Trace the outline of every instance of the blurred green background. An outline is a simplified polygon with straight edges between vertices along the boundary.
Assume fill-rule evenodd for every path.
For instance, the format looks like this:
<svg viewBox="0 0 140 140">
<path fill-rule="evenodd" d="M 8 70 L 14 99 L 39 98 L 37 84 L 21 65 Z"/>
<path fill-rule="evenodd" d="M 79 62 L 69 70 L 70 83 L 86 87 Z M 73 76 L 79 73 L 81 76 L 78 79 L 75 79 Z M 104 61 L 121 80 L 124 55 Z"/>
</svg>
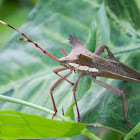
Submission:
<svg viewBox="0 0 140 140">
<path fill-rule="evenodd" d="M 25 22 L 28 15 L 30 11 L 36 3 L 39 0 L 0 0 L 0 19 L 15 26 L 17 28 L 18 28 Z M 2 46 L 5 42 L 9 40 L 10 36 L 14 31 L 15 30 L 8 30 L 10 29 L 0 24 L 0 31 L 1 29 L 0 38 L 0 46 Z"/>
<path fill-rule="evenodd" d="M 80 39 L 86 46 L 90 46 L 92 50 L 104 43 L 106 43 L 117 58 L 119 60 L 140 71 L 139 59 L 140 49 L 139 51 L 140 27 L 137 16 L 139 15 L 139 6 L 134 5 L 138 3 L 138 1 L 134 1 L 130 3 L 126 0 L 121 1 L 113 0 L 115 1 L 107 0 L 106 3 L 106 9 L 104 9 L 104 3 L 100 0 L 95 1 L 87 0 L 89 1 L 82 0 L 81 3 L 76 1 L 77 0 L 60 2 L 55 0 L 49 1 L 45 1 L 39 0 L 39 7 L 34 8 L 37 14 L 30 17 L 30 21 L 23 26 L 21 30 L 27 34 L 42 46 L 48 48 L 46 49 L 57 57 L 62 57 L 62 54 L 60 50 L 60 45 L 64 45 L 69 52 L 71 49 L 67 39 L 70 34 L 74 35 Z M 12 37 L 13 30 L 1 24 L 0 25 L 0 46 L 7 42 L 9 42 L 2 49 L 0 57 L 0 63 L 4 67 L 0 67 L 1 77 L 1 94 L 21 99 L 41 105 L 53 109 L 49 92 L 50 86 L 59 78 L 52 72 L 53 68 L 57 68 L 58 64 L 37 50 L 32 47 L 30 43 L 17 42 L 16 40 L 20 35 L 17 33 Z M 125 133 L 129 131 L 123 123 L 123 114 L 120 110 L 122 109 L 121 100 L 115 95 L 111 93 L 108 94 L 109 91 L 98 86 L 93 83 L 85 76 L 79 84 L 78 93 L 82 93 L 83 95 L 78 94 L 79 98 L 79 104 L 83 117 L 83 123 L 85 120 L 89 123 L 97 123 L 102 124 L 111 128 Z M 17 28 L 24 24 L 31 10 L 38 0 L 0 0 L 0 19 Z M 106 82 L 111 84 L 126 92 L 130 111 L 129 115 L 129 119 L 135 126 L 139 121 L 139 94 L 140 88 L 138 84 L 114 80 L 106 79 Z M 68 107 L 69 100 L 72 95 L 72 87 L 60 85 L 61 88 L 59 88 L 55 91 L 56 101 L 60 112 L 62 107 L 66 110 Z M 123 135 L 108 129 L 90 127 L 88 128 L 98 136 L 100 136 L 105 133 L 104 140 L 108 139 L 112 136 L 112 140 L 122 140 Z M 33 110 L 8 103 L 4 103 L 0 105 L 5 109 L 16 109 L 24 112 L 31 113 L 42 114 Z M 88 139 L 80 135 L 71 139 L 76 140 Z M 72 80 L 76 80 L 77 75 Z M 67 138 L 65 139 L 69 140 L 72 138 Z M 28 29 L 31 29 L 30 34 Z M 41 113 L 46 117 L 46 114 Z M 60 140 L 61 138 L 56 139 Z"/>
</svg>

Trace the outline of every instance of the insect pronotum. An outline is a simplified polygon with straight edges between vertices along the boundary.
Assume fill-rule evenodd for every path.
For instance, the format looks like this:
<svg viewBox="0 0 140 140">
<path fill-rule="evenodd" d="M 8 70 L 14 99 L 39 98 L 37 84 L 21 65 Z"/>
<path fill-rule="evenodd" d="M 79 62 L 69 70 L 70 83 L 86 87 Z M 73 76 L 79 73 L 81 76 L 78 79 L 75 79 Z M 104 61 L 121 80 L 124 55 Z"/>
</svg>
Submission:
<svg viewBox="0 0 140 140">
<path fill-rule="evenodd" d="M 78 121 L 76 122 L 80 122 L 80 115 L 76 99 L 75 93 L 80 79 L 86 74 L 90 76 L 94 82 L 107 89 L 111 91 L 117 95 L 122 97 L 122 103 L 124 114 L 124 120 L 127 126 L 132 129 L 131 125 L 129 124 L 127 120 L 128 114 L 128 109 L 126 99 L 126 97 L 123 91 L 101 81 L 97 80 L 96 79 L 97 76 L 108 78 L 117 79 L 127 81 L 131 81 L 140 83 L 140 74 L 139 72 L 116 60 L 114 56 L 111 52 L 107 46 L 103 45 L 101 46 L 93 53 L 86 49 L 79 39 L 71 35 L 69 36 L 70 44 L 72 45 L 72 49 L 70 53 L 71 54 L 67 54 L 63 47 L 60 48 L 63 53 L 66 56 L 59 59 L 52 55 L 48 52 L 43 49 L 37 44 L 31 40 L 24 34 L 19 31 L 10 25 L 0 20 L 0 23 L 6 25 L 15 30 L 20 34 L 26 38 L 21 39 L 23 38 L 17 39 L 19 40 L 28 41 L 35 45 L 38 48 L 44 53 L 48 55 L 54 59 L 59 62 L 62 67 L 60 68 L 55 69 L 53 72 L 59 76 L 60 76 L 60 79 L 55 82 L 51 88 L 50 91 L 51 98 L 53 103 L 54 111 L 52 118 L 56 115 L 57 111 L 54 99 L 52 92 L 61 81 L 65 80 L 70 83 L 73 87 L 73 93 L 76 107 L 78 116 Z M 73 71 L 80 72 L 80 76 L 78 78 L 75 83 L 72 82 L 67 79 L 66 79 L 72 72 Z M 105 49 L 106 49 L 108 53 L 109 58 L 106 58 L 99 56 L 104 50 Z M 70 71 L 69 73 L 63 76 L 59 75 L 58 72 L 69 69 Z"/>
</svg>

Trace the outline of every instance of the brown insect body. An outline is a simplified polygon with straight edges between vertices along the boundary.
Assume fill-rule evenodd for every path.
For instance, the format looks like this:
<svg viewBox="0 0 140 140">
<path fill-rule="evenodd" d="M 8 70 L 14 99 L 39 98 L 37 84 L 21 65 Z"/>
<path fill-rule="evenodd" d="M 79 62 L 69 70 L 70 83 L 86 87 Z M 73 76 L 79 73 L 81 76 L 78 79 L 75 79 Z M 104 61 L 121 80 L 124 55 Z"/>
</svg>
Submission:
<svg viewBox="0 0 140 140">
<path fill-rule="evenodd" d="M 52 93 L 53 91 L 58 85 L 61 81 L 65 80 L 70 83 L 73 87 L 73 94 L 78 116 L 78 121 L 76 122 L 80 122 L 80 115 L 77 102 L 75 93 L 80 79 L 83 75 L 87 74 L 91 76 L 92 80 L 97 84 L 111 91 L 117 95 L 122 97 L 122 103 L 124 114 L 124 121 L 128 127 L 132 129 L 131 125 L 129 124 L 127 120 L 128 114 L 128 109 L 126 99 L 124 92 L 108 84 L 98 80 L 96 80 L 97 75 L 98 76 L 108 78 L 117 79 L 127 81 L 132 81 L 140 83 L 140 74 L 139 72 L 116 60 L 114 56 L 107 46 L 103 45 L 101 46 L 93 53 L 86 49 L 80 40 L 79 40 L 73 36 L 70 36 L 70 42 L 72 45 L 72 49 L 69 55 L 67 53 L 62 46 L 61 48 L 60 48 L 63 53 L 66 56 L 59 59 L 54 56 L 48 52 L 46 51 L 36 43 L 34 42 L 30 39 L 23 33 L 18 30 L 12 26 L 0 20 L 0 24 L 1 23 L 13 29 L 26 38 L 22 39 L 24 38 L 17 39 L 19 40 L 28 41 L 33 44 L 45 54 L 46 54 L 54 59 L 60 63 L 63 67 L 55 69 L 56 70 L 52 71 L 60 77 L 53 85 L 50 90 L 50 93 L 53 104 L 54 109 L 54 113 L 52 117 L 52 120 L 55 115 L 56 115 L 57 111 L 54 98 Z M 71 74 L 73 70 L 81 73 L 80 75 L 74 83 L 68 80 L 67 77 Z M 104 50 L 105 49 L 106 49 L 108 53 L 109 58 L 106 58 L 99 56 Z M 59 74 L 57 74 L 61 71 L 66 70 L 66 69 L 70 69 L 69 73 L 63 76 Z"/>
<path fill-rule="evenodd" d="M 78 39 L 73 36 L 70 36 L 69 40 L 72 45 L 72 49 L 71 53 L 67 56 L 60 59 L 59 60 L 61 65 L 70 69 L 73 70 L 80 72 L 83 74 L 87 74 L 93 77 L 98 76 L 107 78 L 116 79 L 127 81 L 132 81 L 140 83 L 140 72 L 137 71 L 133 69 L 121 62 L 114 59 L 103 57 L 100 56 L 93 53 L 86 49 L 82 43 Z M 94 68 L 98 70 L 98 73 L 97 71 L 93 72 L 95 71 L 84 70 L 84 68 L 82 69 L 78 69 L 78 65 L 80 66 L 86 66 L 89 68 Z M 71 66 L 72 65 L 68 65 L 72 63 L 75 64 L 75 65 Z M 78 64 L 77 67 L 76 67 L 76 64 Z"/>
<path fill-rule="evenodd" d="M 121 62 L 116 60 L 114 60 L 107 58 L 103 58 L 99 56 L 100 57 L 98 62 L 96 61 L 98 65 L 99 61 L 103 62 L 102 63 L 99 67 L 97 66 L 99 69 L 100 67 L 100 71 L 101 71 L 98 76 L 104 77 L 107 78 L 117 79 L 127 81 L 131 81 L 140 83 L 140 72 L 137 71 L 133 69 Z"/>
</svg>

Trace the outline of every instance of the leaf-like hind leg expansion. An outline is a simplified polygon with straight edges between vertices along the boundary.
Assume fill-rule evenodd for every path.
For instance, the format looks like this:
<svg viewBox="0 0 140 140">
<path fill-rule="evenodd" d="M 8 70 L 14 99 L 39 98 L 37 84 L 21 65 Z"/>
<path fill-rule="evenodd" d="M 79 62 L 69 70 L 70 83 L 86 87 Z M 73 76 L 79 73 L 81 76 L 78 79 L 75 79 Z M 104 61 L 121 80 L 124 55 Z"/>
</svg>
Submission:
<svg viewBox="0 0 140 140">
<path fill-rule="evenodd" d="M 53 119 L 57 112 L 57 111 L 54 99 L 52 92 L 59 84 L 61 81 L 62 81 L 72 73 L 72 71 L 69 72 L 69 73 L 63 76 L 58 80 L 54 83 L 50 90 L 50 92 L 53 104 L 54 108 L 54 112 L 55 112 L 52 117 L 52 119 Z"/>
<path fill-rule="evenodd" d="M 94 78 L 92 78 L 94 82 L 107 89 L 111 91 L 119 96 L 123 97 L 122 98 L 122 102 L 124 114 L 124 119 L 126 124 L 129 128 L 133 129 L 130 124 L 129 124 L 127 120 L 128 114 L 128 108 L 126 100 L 126 97 L 123 91 L 121 91 L 121 90 L 114 87 L 101 81 L 99 81 Z"/>
<path fill-rule="evenodd" d="M 57 73 L 64 70 L 67 70 L 69 68 L 61 67 L 63 68 L 58 68 L 53 70 L 54 73 L 60 77 L 63 77 L 59 74 Z M 75 84 L 70 81 L 66 79 L 63 80 L 65 80 L 71 84 L 72 85 L 73 85 Z"/>
<path fill-rule="evenodd" d="M 73 87 L 73 93 L 76 107 L 78 116 L 78 121 L 77 121 L 79 124 L 80 120 L 80 115 L 78 107 L 75 93 L 77 88 L 77 86 L 79 82 L 80 78 L 84 75 L 80 75 L 76 81 Z"/>
<path fill-rule="evenodd" d="M 99 55 L 103 52 L 104 52 L 104 49 L 106 49 L 108 53 L 108 56 L 112 59 L 116 60 L 114 56 L 107 46 L 105 45 L 103 45 L 99 47 L 94 53 L 94 54 Z"/>
</svg>

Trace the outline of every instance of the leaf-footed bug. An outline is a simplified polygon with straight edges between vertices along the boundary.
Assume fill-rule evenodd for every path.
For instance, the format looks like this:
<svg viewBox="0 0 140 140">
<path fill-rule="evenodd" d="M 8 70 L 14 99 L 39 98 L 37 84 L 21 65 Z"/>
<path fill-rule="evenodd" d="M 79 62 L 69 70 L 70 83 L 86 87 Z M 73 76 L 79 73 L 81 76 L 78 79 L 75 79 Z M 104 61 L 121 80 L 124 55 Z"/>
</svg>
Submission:
<svg viewBox="0 0 140 140">
<path fill-rule="evenodd" d="M 90 76 L 94 82 L 107 89 L 113 92 L 117 95 L 122 97 L 122 103 L 124 114 L 124 120 L 127 126 L 132 129 L 131 125 L 129 124 L 127 120 L 128 114 L 128 109 L 126 99 L 126 97 L 123 91 L 101 81 L 97 80 L 96 79 L 97 76 L 108 78 L 117 79 L 127 81 L 131 81 L 140 83 L 140 74 L 139 72 L 116 60 L 114 56 L 108 48 L 107 46 L 103 45 L 101 46 L 93 53 L 86 49 L 80 40 L 79 40 L 75 37 L 71 35 L 70 35 L 69 39 L 72 46 L 72 49 L 70 53 L 71 54 L 67 54 L 63 47 L 60 48 L 63 53 L 66 56 L 59 59 L 52 55 L 48 52 L 43 49 L 37 44 L 31 40 L 24 34 L 19 31 L 10 25 L 0 20 L 0 23 L 6 25 L 15 30 L 20 34 L 26 38 L 22 39 L 23 38 L 17 39 L 19 40 L 28 41 L 35 45 L 38 48 L 44 53 L 48 55 L 60 63 L 61 67 L 62 65 L 63 67 L 55 69 L 53 72 L 60 76 L 60 79 L 55 82 L 51 88 L 50 91 L 54 109 L 54 115 L 53 113 L 52 120 L 55 115 L 56 115 L 57 111 L 52 91 L 53 91 L 56 87 L 61 81 L 65 80 L 70 83 L 73 87 L 73 94 L 78 116 L 78 121 L 76 122 L 80 122 L 80 115 L 76 99 L 75 93 L 80 79 L 86 74 Z M 66 79 L 72 72 L 73 71 L 80 72 L 80 76 L 78 78 L 75 83 L 73 83 L 67 79 Z M 59 75 L 58 72 L 69 69 L 71 69 L 69 73 L 63 76 Z M 109 58 L 107 58 L 99 56 L 106 48 Z"/>
</svg>

